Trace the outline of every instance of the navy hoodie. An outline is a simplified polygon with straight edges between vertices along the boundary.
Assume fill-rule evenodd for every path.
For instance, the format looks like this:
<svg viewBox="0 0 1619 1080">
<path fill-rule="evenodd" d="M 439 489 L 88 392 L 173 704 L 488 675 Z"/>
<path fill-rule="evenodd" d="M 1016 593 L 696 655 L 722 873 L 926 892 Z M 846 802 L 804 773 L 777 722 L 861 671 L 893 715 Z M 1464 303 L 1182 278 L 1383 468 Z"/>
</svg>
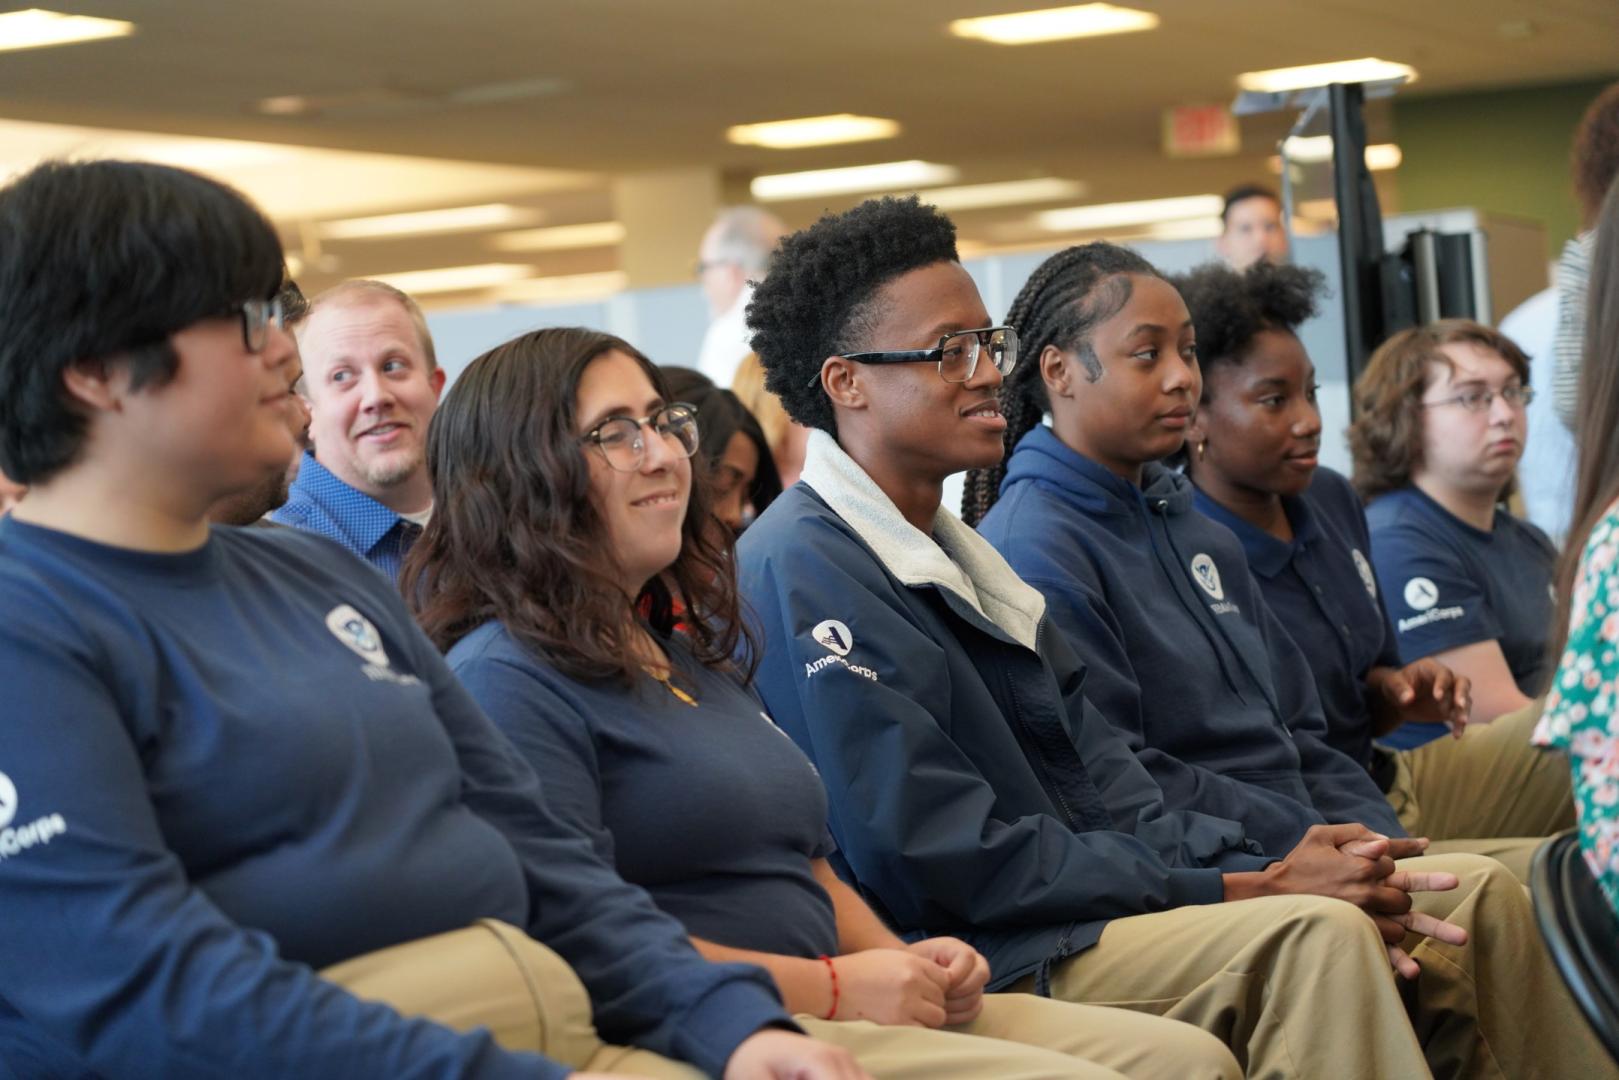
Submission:
<svg viewBox="0 0 1619 1080">
<path fill-rule="evenodd" d="M 1140 488 L 1065 446 L 1048 427 L 1037 427 L 1021 440 L 1011 456 L 999 500 L 979 528 L 1021 576 L 1045 595 L 1051 616 L 1089 666 L 1086 695 L 1127 740 L 1174 806 L 1239 821 L 1270 855 L 1284 855 L 1314 823 L 1358 822 L 1387 835 L 1405 836 L 1394 813 L 1363 767 L 1328 743 L 1325 720 L 1308 663 L 1264 601 L 1234 534 L 1195 511 L 1190 481 L 1158 465 L 1148 465 Z"/>
</svg>

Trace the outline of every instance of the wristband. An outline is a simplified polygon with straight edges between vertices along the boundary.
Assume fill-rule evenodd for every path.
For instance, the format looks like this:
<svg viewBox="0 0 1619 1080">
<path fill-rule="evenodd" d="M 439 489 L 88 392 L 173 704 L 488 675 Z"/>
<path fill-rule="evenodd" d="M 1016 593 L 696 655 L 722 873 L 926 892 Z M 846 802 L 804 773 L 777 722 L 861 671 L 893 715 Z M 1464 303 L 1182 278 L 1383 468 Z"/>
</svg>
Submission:
<svg viewBox="0 0 1619 1080">
<path fill-rule="evenodd" d="M 818 958 L 826 964 L 830 976 L 831 990 L 831 1005 L 826 1016 L 822 1019 L 830 1021 L 835 1018 L 839 1001 L 839 982 L 833 959 L 825 953 Z"/>
</svg>

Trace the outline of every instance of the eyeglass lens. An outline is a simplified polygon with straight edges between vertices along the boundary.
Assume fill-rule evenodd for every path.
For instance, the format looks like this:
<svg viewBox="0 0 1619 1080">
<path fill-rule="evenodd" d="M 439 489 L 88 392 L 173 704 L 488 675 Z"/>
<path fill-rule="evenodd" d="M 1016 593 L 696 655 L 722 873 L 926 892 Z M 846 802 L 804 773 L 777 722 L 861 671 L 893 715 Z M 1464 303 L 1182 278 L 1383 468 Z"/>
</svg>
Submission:
<svg viewBox="0 0 1619 1080">
<path fill-rule="evenodd" d="M 594 441 L 600 448 L 609 465 L 619 471 L 634 471 L 640 468 L 645 455 L 645 438 L 643 426 L 649 424 L 677 453 L 690 458 L 697 449 L 699 435 L 695 415 L 686 406 L 669 406 L 643 421 L 627 417 L 615 417 L 597 427 Z"/>
</svg>

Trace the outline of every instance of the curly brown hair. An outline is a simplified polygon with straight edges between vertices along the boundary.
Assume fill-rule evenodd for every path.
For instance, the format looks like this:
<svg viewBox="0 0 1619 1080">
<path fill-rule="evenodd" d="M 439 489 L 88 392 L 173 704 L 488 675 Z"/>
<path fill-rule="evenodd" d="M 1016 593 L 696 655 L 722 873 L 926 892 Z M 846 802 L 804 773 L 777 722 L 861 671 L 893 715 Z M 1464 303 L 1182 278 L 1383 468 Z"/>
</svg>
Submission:
<svg viewBox="0 0 1619 1080">
<path fill-rule="evenodd" d="M 694 655 L 707 666 L 732 669 L 736 655 L 756 658 L 753 640 L 742 620 L 735 569 L 719 530 L 712 528 L 707 479 L 694 473 L 679 557 L 664 573 L 648 582 L 638 597 L 626 597 L 620 573 L 612 563 L 606 527 L 591 498 L 589 463 L 575 425 L 578 383 L 591 362 L 612 350 L 633 357 L 665 401 L 669 392 L 661 371 L 632 345 L 612 335 L 582 328 L 547 328 L 523 335 L 480 356 L 461 374 L 436 411 L 429 432 L 427 457 L 434 488 L 434 513 L 401 569 L 400 587 L 417 620 L 440 650 L 446 650 L 487 620 L 499 620 L 518 641 L 569 677 L 590 681 L 618 679 L 632 685 L 642 674 L 634 644 L 643 627 L 666 639 L 675 630 L 675 596 L 686 608 L 680 619 Z"/>
<path fill-rule="evenodd" d="M 1487 326 L 1466 319 L 1445 319 L 1395 333 L 1374 352 L 1353 391 L 1357 414 L 1347 433 L 1354 464 L 1352 482 L 1364 501 L 1409 485 L 1413 471 L 1421 462 L 1423 427 L 1422 397 L 1430 383 L 1430 365 L 1452 366 L 1440 346 L 1465 342 L 1491 350 L 1506 360 L 1526 386 L 1529 382 L 1529 358 L 1510 338 Z"/>
<path fill-rule="evenodd" d="M 1571 153 L 1571 168 L 1575 190 L 1582 212 L 1582 224 L 1587 228 L 1594 227 L 1605 195 L 1619 173 L 1619 82 L 1606 88 L 1589 106 L 1576 130 Z"/>
</svg>

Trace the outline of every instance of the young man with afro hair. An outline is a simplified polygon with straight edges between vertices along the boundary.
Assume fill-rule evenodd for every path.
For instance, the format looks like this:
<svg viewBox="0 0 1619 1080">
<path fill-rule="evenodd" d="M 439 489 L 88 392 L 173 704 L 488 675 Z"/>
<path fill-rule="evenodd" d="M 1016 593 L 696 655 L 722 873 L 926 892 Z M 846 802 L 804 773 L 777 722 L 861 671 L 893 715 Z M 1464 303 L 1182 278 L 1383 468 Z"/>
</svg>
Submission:
<svg viewBox="0 0 1619 1080">
<path fill-rule="evenodd" d="M 1090 1003 L 1130 1005 L 1196 1024 L 1224 1038 L 1251 1075 L 1426 1076 L 1428 1067 L 1387 966 L 1384 943 L 1405 941 L 1408 930 L 1456 938 L 1456 928 L 1415 912 L 1372 921 L 1355 906 L 1387 901 L 1389 889 L 1452 888 L 1453 876 L 1389 874 L 1389 857 L 1408 853 L 1360 826 L 1316 826 L 1284 860 L 1263 856 L 1235 822 L 1170 808 L 1133 753 L 1083 697 L 1084 666 L 1045 616 L 1045 603 L 986 542 L 939 504 L 946 476 L 1001 460 L 1003 424 L 996 391 L 1018 359 L 1016 334 L 994 325 L 957 253 L 951 221 L 913 198 L 872 200 L 785 239 L 747 311 L 753 346 L 788 413 L 812 429 L 802 477 L 740 539 L 737 557 L 743 592 L 759 619 L 763 643 L 757 684 L 774 718 L 814 761 L 828 790 L 836 867 L 905 936 L 948 933 L 972 942 L 991 962 L 991 989 L 1017 988 Z M 1446 1041 L 1479 1068 L 1466 1035 L 1439 1018 L 1424 1042 Z"/>
</svg>

